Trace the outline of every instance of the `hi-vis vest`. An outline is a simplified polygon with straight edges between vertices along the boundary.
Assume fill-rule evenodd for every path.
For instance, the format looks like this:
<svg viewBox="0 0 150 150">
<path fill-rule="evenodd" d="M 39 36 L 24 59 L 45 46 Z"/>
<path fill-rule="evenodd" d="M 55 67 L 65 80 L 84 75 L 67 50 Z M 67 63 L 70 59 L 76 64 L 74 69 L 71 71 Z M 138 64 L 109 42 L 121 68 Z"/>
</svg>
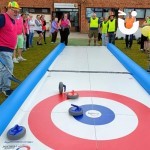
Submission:
<svg viewBox="0 0 150 150">
<path fill-rule="evenodd" d="M 126 18 L 126 22 L 125 25 L 127 29 L 128 27 L 128 29 L 132 28 L 133 24 L 135 20 L 135 18 L 134 17 L 130 18 L 128 18 L 130 17 Z"/>
<path fill-rule="evenodd" d="M 109 27 L 108 28 L 108 32 L 115 32 L 116 28 L 115 30 L 116 26 L 115 28 L 116 20 L 117 19 L 113 19 L 113 21 L 108 20 L 110 21 L 108 21 Z"/>
<path fill-rule="evenodd" d="M 102 29 L 101 27 L 102 31 L 101 29 L 102 33 L 102 34 L 106 34 L 108 29 L 108 20 L 107 22 L 103 21 L 102 24 Z"/>
<path fill-rule="evenodd" d="M 150 26 L 150 19 L 149 19 L 147 20 L 146 21 Z"/>
<path fill-rule="evenodd" d="M 90 21 L 90 28 L 98 28 L 98 20 L 97 16 L 94 20 L 91 16 Z"/>
</svg>

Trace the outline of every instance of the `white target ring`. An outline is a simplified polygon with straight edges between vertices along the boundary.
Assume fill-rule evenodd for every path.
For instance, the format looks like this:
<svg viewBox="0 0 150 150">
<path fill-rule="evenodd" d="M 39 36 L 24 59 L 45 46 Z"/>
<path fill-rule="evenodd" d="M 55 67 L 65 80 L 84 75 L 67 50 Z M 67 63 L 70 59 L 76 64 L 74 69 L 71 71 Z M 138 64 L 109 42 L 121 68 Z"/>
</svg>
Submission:
<svg viewBox="0 0 150 150">
<path fill-rule="evenodd" d="M 93 126 L 82 123 L 78 121 L 68 114 L 67 110 L 70 108 L 70 101 L 68 100 L 60 103 L 54 107 L 51 114 L 51 118 L 56 127 L 63 131 L 64 132 L 76 137 L 85 139 L 94 140 L 95 140 L 95 136 L 91 134 L 84 134 L 88 131 L 94 134 L 96 129 L 96 136 L 97 140 L 108 140 L 117 139 L 128 135 L 134 131 L 138 125 L 138 119 L 135 113 L 128 107 L 116 101 L 111 100 L 102 98 L 92 98 L 92 103 L 98 105 L 104 106 L 110 109 L 114 112 L 115 116 L 115 119 L 111 122 L 107 124 L 103 125 L 99 125 Z M 86 114 L 88 117 L 95 118 L 101 117 L 101 113 L 99 111 L 90 109 L 92 110 L 87 111 Z M 86 97 L 83 97 L 74 102 L 76 105 L 91 104 L 91 99 Z M 78 129 L 78 133 L 75 127 L 76 125 Z M 112 133 L 110 134 L 105 134 L 107 133 Z M 63 121 L 61 121 L 62 119 L 63 117 Z"/>
</svg>

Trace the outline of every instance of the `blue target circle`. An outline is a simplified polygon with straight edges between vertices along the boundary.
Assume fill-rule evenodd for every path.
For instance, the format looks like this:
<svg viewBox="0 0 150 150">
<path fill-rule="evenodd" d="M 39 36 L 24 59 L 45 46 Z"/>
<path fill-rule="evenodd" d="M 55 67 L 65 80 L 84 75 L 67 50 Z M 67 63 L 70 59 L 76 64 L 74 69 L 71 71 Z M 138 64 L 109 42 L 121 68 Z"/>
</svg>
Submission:
<svg viewBox="0 0 150 150">
<path fill-rule="evenodd" d="M 85 124 L 92 125 L 102 125 L 107 124 L 113 121 L 115 117 L 115 116 L 114 112 L 110 109 L 104 106 L 98 105 L 94 105 L 88 104 L 90 105 L 83 105 L 79 106 L 83 109 L 83 115 L 79 116 L 74 116 L 74 117 L 76 120 Z"/>
</svg>

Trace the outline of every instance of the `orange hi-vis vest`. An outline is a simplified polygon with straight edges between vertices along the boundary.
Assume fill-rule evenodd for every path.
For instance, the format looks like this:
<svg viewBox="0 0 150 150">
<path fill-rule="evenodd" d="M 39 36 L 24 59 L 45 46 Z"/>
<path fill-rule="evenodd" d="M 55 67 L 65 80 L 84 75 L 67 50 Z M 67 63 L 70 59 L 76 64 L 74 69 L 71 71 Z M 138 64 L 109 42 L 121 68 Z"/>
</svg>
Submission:
<svg viewBox="0 0 150 150">
<path fill-rule="evenodd" d="M 128 18 L 130 17 L 126 18 L 125 22 L 126 20 L 125 27 L 129 29 L 132 28 L 134 21 L 135 23 L 135 18 L 134 17 L 130 18 Z"/>
</svg>

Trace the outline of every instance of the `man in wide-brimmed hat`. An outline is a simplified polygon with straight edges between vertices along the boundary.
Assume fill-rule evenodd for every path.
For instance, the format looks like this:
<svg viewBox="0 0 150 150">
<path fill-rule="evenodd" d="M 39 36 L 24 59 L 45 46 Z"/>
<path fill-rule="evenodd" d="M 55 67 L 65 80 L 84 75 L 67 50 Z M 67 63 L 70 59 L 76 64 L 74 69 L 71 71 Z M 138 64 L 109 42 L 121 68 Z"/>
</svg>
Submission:
<svg viewBox="0 0 150 150">
<path fill-rule="evenodd" d="M 2 14 L 0 14 L 0 59 L 4 61 L 6 65 L 12 73 L 13 71 L 13 63 L 12 58 L 13 52 L 15 48 L 17 41 L 17 29 L 16 22 L 15 20 L 18 15 L 20 8 L 17 2 L 16 1 L 12 1 L 8 3 L 7 12 Z M 10 89 L 11 83 L 10 79 L 9 79 L 11 75 L 3 65 L 4 64 L 0 63 L 0 92 L 2 92 L 7 96 L 9 96 L 12 92 L 13 90 Z"/>
</svg>

